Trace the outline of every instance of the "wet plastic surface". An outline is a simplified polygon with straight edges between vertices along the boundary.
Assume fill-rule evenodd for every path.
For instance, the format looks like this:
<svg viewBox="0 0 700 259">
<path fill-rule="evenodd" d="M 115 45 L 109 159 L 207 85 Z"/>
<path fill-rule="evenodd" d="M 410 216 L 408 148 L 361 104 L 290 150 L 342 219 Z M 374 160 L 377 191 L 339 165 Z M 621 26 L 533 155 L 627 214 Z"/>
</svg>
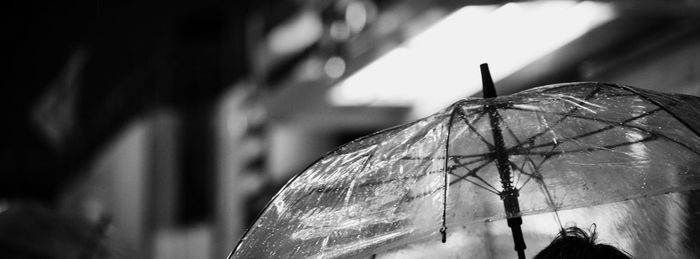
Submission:
<svg viewBox="0 0 700 259">
<path fill-rule="evenodd" d="M 538 215 L 524 218 L 523 229 L 526 234 L 526 243 L 538 244 L 527 219 L 555 211 L 581 211 L 568 209 L 605 206 L 633 201 L 642 202 L 652 196 L 700 188 L 700 98 L 665 94 L 617 85 L 592 83 L 572 83 L 537 88 L 514 95 L 496 98 L 463 100 L 429 117 L 353 141 L 327 154 L 293 179 L 278 193 L 238 245 L 231 257 L 238 258 L 312 258 L 367 257 L 426 242 L 440 242 L 440 228 L 447 225 L 447 245 L 461 240 L 479 237 L 479 229 L 487 229 L 507 217 Z M 495 108 L 500 119 L 495 122 L 502 132 L 510 173 L 506 178 L 497 170 L 491 117 L 487 115 L 489 108 Z M 519 212 L 509 216 L 505 211 L 502 198 L 505 185 L 512 185 L 518 190 Z M 647 206 L 638 206 L 633 209 L 621 209 L 623 217 L 650 219 Z M 564 221 L 552 220 L 549 226 L 555 229 L 550 235 L 537 232 L 548 241 Z M 507 250 L 512 250 L 512 244 L 506 244 Z M 456 233 L 466 233 L 461 239 Z M 620 225 L 608 220 L 609 225 Z"/>
</svg>

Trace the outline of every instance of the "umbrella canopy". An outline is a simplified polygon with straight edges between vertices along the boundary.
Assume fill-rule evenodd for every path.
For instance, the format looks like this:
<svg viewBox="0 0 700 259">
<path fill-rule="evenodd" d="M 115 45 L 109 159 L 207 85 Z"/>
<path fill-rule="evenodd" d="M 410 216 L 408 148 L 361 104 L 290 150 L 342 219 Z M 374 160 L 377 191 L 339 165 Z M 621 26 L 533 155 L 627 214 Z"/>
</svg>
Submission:
<svg viewBox="0 0 700 259">
<path fill-rule="evenodd" d="M 462 240 L 451 233 L 466 231 L 473 237 L 482 223 L 508 219 L 508 225 L 516 225 L 522 216 L 553 213 L 559 229 L 562 221 L 556 211 L 602 205 L 700 188 L 700 97 L 665 94 L 622 85 L 599 83 L 567 83 L 540 87 L 505 97 L 464 99 L 429 117 L 357 139 L 325 155 L 291 180 L 273 199 L 243 237 L 231 256 L 237 258 L 297 258 L 367 257 L 411 244 L 443 240 L 447 245 Z M 528 216 L 522 226 L 527 230 Z"/>
</svg>

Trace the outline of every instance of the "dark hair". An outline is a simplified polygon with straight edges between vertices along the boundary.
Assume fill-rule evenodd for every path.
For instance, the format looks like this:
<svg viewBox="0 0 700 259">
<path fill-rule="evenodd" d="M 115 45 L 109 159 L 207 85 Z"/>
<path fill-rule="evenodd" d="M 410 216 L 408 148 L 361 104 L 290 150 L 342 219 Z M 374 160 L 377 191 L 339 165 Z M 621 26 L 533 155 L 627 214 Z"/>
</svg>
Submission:
<svg viewBox="0 0 700 259">
<path fill-rule="evenodd" d="M 629 259 L 633 258 L 630 254 L 611 245 L 596 243 L 597 235 L 595 228 L 594 224 L 590 235 L 583 230 L 577 227 L 570 227 L 562 230 L 552 243 L 537 254 L 533 259 L 585 259 L 589 258 L 604 259 Z"/>
</svg>

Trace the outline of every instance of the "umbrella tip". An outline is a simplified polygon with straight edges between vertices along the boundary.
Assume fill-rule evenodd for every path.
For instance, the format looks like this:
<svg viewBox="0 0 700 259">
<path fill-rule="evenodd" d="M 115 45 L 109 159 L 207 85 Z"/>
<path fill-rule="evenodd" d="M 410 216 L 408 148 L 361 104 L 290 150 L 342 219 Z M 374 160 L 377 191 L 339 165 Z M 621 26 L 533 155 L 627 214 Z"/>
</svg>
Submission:
<svg viewBox="0 0 700 259">
<path fill-rule="evenodd" d="M 442 243 L 446 243 L 446 239 L 447 235 L 446 234 L 446 230 L 447 228 L 443 226 L 440 230 L 441 235 L 441 239 Z"/>
<path fill-rule="evenodd" d="M 490 71 L 487 63 L 482 63 L 480 66 L 482 79 L 483 89 L 483 97 L 486 98 L 490 98 L 497 97 L 497 93 L 496 92 L 494 83 L 490 73 Z"/>
</svg>

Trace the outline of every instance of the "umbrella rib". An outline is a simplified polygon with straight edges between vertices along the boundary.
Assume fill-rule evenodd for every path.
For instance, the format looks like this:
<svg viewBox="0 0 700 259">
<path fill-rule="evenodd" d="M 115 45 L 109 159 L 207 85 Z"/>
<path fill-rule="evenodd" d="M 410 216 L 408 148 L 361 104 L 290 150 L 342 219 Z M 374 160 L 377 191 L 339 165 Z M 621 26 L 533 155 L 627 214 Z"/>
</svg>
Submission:
<svg viewBox="0 0 700 259">
<path fill-rule="evenodd" d="M 512 162 L 511 163 L 514 168 L 518 171 L 519 171 L 519 174 L 523 174 L 528 176 L 527 180 L 526 180 L 521 184 L 519 189 L 520 189 L 524 186 L 533 178 L 537 178 L 537 176 L 533 174 L 525 172 L 522 168 L 524 168 L 524 164 L 528 161 L 523 161 L 523 166 L 519 167 Z M 516 182 L 517 184 L 517 181 Z"/>
<path fill-rule="evenodd" d="M 542 176 L 540 172 L 539 174 L 539 168 L 552 156 L 550 155 L 545 155 L 547 156 L 543 156 L 542 161 L 539 162 L 539 164 L 537 164 L 529 157 L 531 156 L 526 156 L 530 165 L 537 174 L 538 175 L 532 174 L 531 175 L 537 180 L 542 180 Z M 532 177 L 527 180 L 528 181 L 533 178 Z M 526 183 L 523 183 L 523 187 L 525 184 Z"/>
<path fill-rule="evenodd" d="M 653 114 L 659 111 L 665 111 L 661 108 L 657 108 L 643 113 L 637 116 L 632 117 L 622 121 L 623 122 L 618 122 L 606 120 L 591 118 L 583 116 L 569 115 L 569 116 L 577 118 L 591 120 L 604 123 L 608 123 L 609 125 L 600 129 L 596 130 L 566 139 L 561 143 L 574 140 L 589 136 L 598 133 L 613 129 L 616 127 L 621 127 L 639 130 L 650 135 L 662 138 L 677 144 L 698 155 L 700 155 L 700 152 L 693 149 L 687 145 L 657 132 L 648 130 L 644 128 L 638 126 L 628 125 L 627 123 L 635 120 L 640 119 Z M 529 147 L 534 148 L 549 146 L 554 145 L 559 145 L 560 143 L 551 142 Z M 567 116 L 567 115 L 559 113 L 547 112 L 547 113 L 560 115 Z M 521 110 L 530 111 L 532 110 L 521 109 Z M 634 142 L 629 144 L 639 143 L 638 142 Z M 541 111 L 534 111 L 532 112 L 543 112 Z M 516 148 L 514 146 L 511 150 Z M 512 108 L 515 109 L 519 109 L 521 108 Z"/>
<path fill-rule="evenodd" d="M 524 143 L 520 141 L 520 140 L 511 128 L 505 123 L 503 123 L 506 129 L 515 141 L 518 144 L 515 146 L 522 146 L 525 144 Z M 529 156 L 525 156 L 525 160 L 523 160 L 523 164 L 522 166 L 523 168 L 525 164 L 528 160 L 531 161 L 531 159 Z M 529 176 L 527 180 L 521 185 L 521 187 L 525 185 L 531 178 L 533 176 L 526 173 L 524 174 Z M 518 169 L 517 165 L 513 162 L 509 160 L 509 161 L 514 168 Z M 513 182 L 517 183 L 520 179 L 520 173 L 518 174 L 518 178 Z M 521 173 L 525 173 L 524 172 L 521 168 L 520 171 Z M 558 123 L 562 120 L 559 121 L 555 123 Z M 573 108 L 576 109 L 578 108 Z"/>
<path fill-rule="evenodd" d="M 477 175 L 460 175 L 452 173 L 451 174 L 460 178 L 451 182 L 450 185 L 456 184 L 458 182 L 463 180 L 474 184 L 479 187 L 484 189 L 485 190 L 498 195 L 500 192 L 481 177 Z M 483 186 L 483 185 L 471 180 L 466 177 L 472 177 L 477 179 L 487 186 Z"/>
<path fill-rule="evenodd" d="M 532 160 L 528 156 L 528 161 L 532 167 L 535 173 L 527 173 L 520 167 L 518 167 L 515 163 L 511 162 L 512 166 L 517 170 L 524 174 L 529 176 L 527 180 L 521 186 L 521 188 L 528 182 L 532 179 L 534 179 L 540 183 L 547 198 L 547 202 L 553 210 L 558 223 L 561 229 L 562 224 L 557 211 L 558 209 L 554 202 L 554 200 L 544 181 L 543 177 L 539 171 L 539 166 L 536 166 Z M 523 165 L 526 162 L 524 161 Z M 539 164 L 541 165 L 543 162 Z"/>
<path fill-rule="evenodd" d="M 518 188 L 517 185 L 517 183 L 519 183 L 522 177 L 522 173 L 524 173 L 525 172 L 521 169 L 524 168 L 527 161 L 525 160 L 524 159 L 520 167 L 520 172 L 518 172 L 516 176 L 514 172 L 514 185 L 516 186 L 516 190 Z M 520 186 L 521 188 L 525 185 L 524 184 Z M 515 162 L 510 162 L 513 163 L 515 166 Z M 527 177 L 527 174 L 526 175 Z M 529 180 L 529 177 L 528 178 Z"/>
<path fill-rule="evenodd" d="M 523 145 L 523 144 L 511 128 L 512 127 L 509 127 L 507 123 L 504 122 L 503 124 L 505 128 L 515 141 L 518 144 L 515 146 L 519 146 Z"/>
<path fill-rule="evenodd" d="M 485 154 L 470 156 L 450 156 L 451 159 L 457 164 L 454 164 L 458 167 L 461 165 L 468 165 L 479 162 L 488 160 L 491 161 L 490 159 L 492 152 L 485 153 Z M 459 159 L 465 160 L 468 158 L 478 158 L 480 159 L 476 159 L 470 160 L 466 162 L 460 161 Z"/>
<path fill-rule="evenodd" d="M 563 229 L 563 224 L 562 226 L 561 220 L 558 213 L 558 206 L 555 204 L 553 196 L 549 190 L 546 183 L 545 183 L 543 178 L 539 172 L 539 168 L 535 168 L 536 171 L 540 176 L 539 178 L 535 178 L 541 185 L 542 189 L 543 189 L 546 196 L 546 199 L 553 211 L 555 215 L 555 217 L 560 228 L 561 229 Z"/>
<path fill-rule="evenodd" d="M 544 134 L 553 127 L 559 124 L 567 118 L 567 116 L 565 116 L 554 122 L 553 126 L 549 127 L 541 132 L 527 139 L 527 142 L 521 142 L 520 140 L 514 132 L 508 125 L 504 123 L 505 127 L 511 136 L 513 137 L 517 144 L 514 148 L 510 148 L 513 150 L 517 147 L 521 147 L 528 143 L 533 141 L 539 136 Z M 522 170 L 526 162 L 530 162 L 534 168 L 534 163 L 530 156 L 524 156 L 525 158 L 523 161 L 523 166 L 519 167 L 513 161 L 509 161 L 512 167 L 519 171 L 518 178 L 520 174 L 524 174 L 528 176 L 528 179 L 524 181 L 520 187 L 521 188 L 526 185 L 533 177 L 537 178 L 541 181 L 541 175 L 539 178 Z M 584 99 L 587 101 L 595 95 L 599 89 L 598 87 L 590 92 Z M 580 107 L 576 106 L 566 113 L 568 114 L 572 114 L 577 111 Z M 552 146 L 552 150 L 556 149 L 556 144 Z M 542 115 L 538 112 L 534 112 L 540 116 Z M 515 182 L 517 183 L 519 181 L 519 177 Z M 578 102 L 583 102 L 582 100 Z M 547 159 L 543 159 L 543 161 Z"/>
<path fill-rule="evenodd" d="M 425 197 L 435 193 L 440 190 L 442 190 L 446 187 L 442 186 L 416 195 L 414 196 L 405 198 L 404 201 L 408 202 Z M 498 192 L 495 192 L 485 187 L 479 185 L 478 183 L 464 179 L 464 180 L 472 183 L 479 187 L 484 189 L 495 194 L 498 194 Z M 449 174 L 457 176 L 456 174 L 451 173 Z M 454 180 L 450 185 L 454 184 L 455 182 Z M 481 178 L 477 176 L 476 176 L 476 178 Z"/>
<path fill-rule="evenodd" d="M 471 176 L 479 180 L 484 183 L 490 188 L 488 188 L 481 185 L 476 182 L 471 180 L 467 178 L 462 179 L 466 181 L 467 181 L 485 190 L 495 194 L 499 196 L 500 192 L 492 186 L 485 181 L 482 177 L 478 176 Z M 488 189 L 491 188 L 493 189 Z"/>
<path fill-rule="evenodd" d="M 479 139 L 491 149 L 493 149 L 493 144 L 489 143 L 484 136 L 480 134 L 478 130 L 470 123 L 468 118 L 466 116 L 461 109 L 458 109 L 457 112 L 460 117 L 469 128 Z M 478 112 L 478 117 L 476 117 L 474 121 L 476 121 L 482 118 L 486 113 L 485 109 L 484 111 Z"/>
<path fill-rule="evenodd" d="M 582 119 L 591 120 L 603 123 L 607 123 L 608 125 L 599 129 L 588 132 L 574 136 L 566 139 L 561 143 L 585 137 L 613 129 L 616 127 L 623 127 L 635 129 L 649 134 L 656 135 L 662 135 L 637 126 L 629 125 L 625 123 L 639 119 L 652 114 L 658 111 L 661 111 L 661 109 L 656 109 L 644 113 L 640 115 L 618 122 L 612 121 L 579 116 L 572 115 L 568 115 L 569 116 Z M 554 145 L 560 145 L 557 143 L 550 142 L 532 146 L 529 148 L 536 148 L 549 146 Z M 567 116 L 565 114 L 550 112 L 543 112 L 545 113 Z M 521 148 L 519 147 L 514 147 L 510 149 Z M 529 110 L 521 109 L 527 111 L 531 111 L 533 110 Z M 542 111 L 532 111 L 534 112 L 542 112 Z M 513 108 L 517 109 L 521 110 L 518 108 Z"/>
<path fill-rule="evenodd" d="M 529 180 L 529 179 L 534 176 L 524 171 L 523 169 L 530 158 L 528 157 L 530 156 L 524 156 L 525 158 L 522 163 L 522 165 L 518 166 L 515 162 L 509 161 L 509 164 L 510 162 L 512 168 L 516 169 L 516 171 L 519 171 L 518 176 L 519 177 L 515 180 L 514 181 L 516 184 L 516 186 L 520 179 L 520 174 L 524 174 L 530 177 L 521 185 L 520 184 L 521 189 Z"/>
<path fill-rule="evenodd" d="M 438 173 L 444 172 L 444 169 L 438 169 L 436 170 L 430 170 L 423 174 L 408 176 L 397 178 L 390 179 L 374 182 L 367 182 L 357 185 L 357 187 L 364 187 L 376 185 L 384 184 L 396 181 L 402 181 L 416 179 L 424 177 L 430 175 Z M 454 164 L 456 165 L 449 166 L 447 170 L 449 172 L 461 166 L 461 164 Z M 469 164 L 481 161 L 483 160 L 473 160 L 475 161 L 470 161 L 465 164 Z M 335 189 L 328 189 L 331 190 L 337 190 Z"/>
<path fill-rule="evenodd" d="M 669 115 L 673 117 L 682 124 L 687 127 L 687 129 L 696 134 L 696 136 L 700 136 L 700 132 L 698 132 L 695 128 L 690 125 L 684 120 L 680 118 L 674 113 L 668 110 L 665 105 L 662 105 L 659 101 L 652 98 L 640 92 L 636 89 L 627 86 L 615 84 L 608 84 L 611 86 L 620 89 L 626 90 L 631 93 L 635 94 L 639 97 L 645 100 L 654 104 L 662 109 L 668 113 Z"/>
<path fill-rule="evenodd" d="M 402 178 L 396 178 L 373 182 L 366 182 L 359 184 L 354 187 L 359 188 L 364 188 L 373 186 L 378 185 L 385 184 L 397 181 L 404 181 L 408 180 L 421 178 L 433 174 L 443 172 L 443 170 L 429 170 L 424 174 L 401 177 Z M 335 187 L 323 187 L 313 188 L 309 191 L 303 196 L 298 199 L 295 203 L 297 203 L 303 199 L 314 193 L 326 193 L 333 192 L 344 191 L 350 187 L 341 187 L 337 186 Z M 475 163 L 486 160 L 483 156 L 477 156 L 483 158 L 465 162 L 467 163 L 458 163 L 454 165 L 450 166 L 446 169 L 449 172 L 461 166 Z M 445 159 L 441 157 L 429 158 L 431 157 L 404 157 L 403 159 L 430 160 Z M 362 171 L 367 166 L 369 158 L 363 162 L 363 165 Z M 365 156 L 371 157 L 371 155 L 367 155 Z M 448 184 L 452 185 L 453 183 Z"/>
<path fill-rule="evenodd" d="M 558 112 L 547 111 L 537 110 L 533 110 L 522 108 L 517 107 L 513 107 L 509 109 L 511 109 L 530 112 L 543 113 L 562 116 L 576 118 L 586 120 L 594 121 L 603 123 L 612 124 L 611 126 L 625 126 L 642 130 L 645 130 L 642 128 L 630 125 L 625 125 L 625 123 L 645 117 L 650 115 L 659 111 L 663 111 L 663 109 L 659 108 L 645 112 L 637 116 L 632 117 L 627 119 L 620 122 L 608 120 L 597 118 L 588 117 L 580 115 L 570 114 Z"/>
<path fill-rule="evenodd" d="M 533 161 L 531 157 L 526 155 L 522 165 L 523 166 L 519 167 L 517 165 L 512 162 L 514 167 L 518 170 L 523 174 L 529 176 L 527 180 L 520 186 L 521 188 L 533 178 L 537 179 L 538 180 L 542 180 L 542 178 L 541 174 L 537 174 L 529 173 L 526 172 L 522 169 L 524 168 L 526 163 L 529 163 L 533 170 L 539 173 L 539 169 L 544 162 L 548 159 L 549 159 L 549 156 L 545 156 L 542 160 L 538 165 Z"/>
<path fill-rule="evenodd" d="M 444 186 L 443 186 L 419 194 L 414 196 L 405 198 L 404 200 L 407 201 L 411 201 L 417 199 L 419 199 L 432 194 L 440 190 L 443 190 Z M 460 176 L 450 171 L 448 173 L 452 175 L 460 177 L 460 179 L 455 180 L 449 183 L 449 185 L 452 185 L 462 180 L 468 181 L 486 190 L 495 194 L 499 193 L 482 186 L 475 182 L 464 179 L 468 176 Z M 481 177 L 477 176 L 471 176 L 483 181 L 484 181 Z M 453 166 L 452 170 L 458 166 Z M 486 164 L 489 162 L 485 163 Z"/>
<path fill-rule="evenodd" d="M 492 190 L 487 187 L 483 186 L 477 182 L 474 181 L 470 179 L 465 178 L 461 180 L 463 180 L 471 183 L 487 191 L 495 194 L 497 195 L 500 193 L 496 190 Z M 480 179 L 481 181 L 485 181 L 484 180 L 477 176 L 474 178 Z M 451 174 L 457 176 L 459 175 L 453 174 Z"/>
<path fill-rule="evenodd" d="M 553 152 L 558 147 L 560 143 L 556 142 L 556 139 L 555 139 L 551 142 L 553 142 L 553 145 L 551 145 L 550 152 Z M 549 155 L 544 157 L 540 163 L 537 167 L 538 169 L 547 159 L 551 158 L 551 155 Z M 541 120 L 547 121 L 541 113 L 537 113 Z M 567 114 L 573 114 L 574 111 L 579 109 L 577 108 L 579 107 L 575 107 Z M 564 116 L 557 122 L 560 122 L 568 118 L 570 116 Z M 549 128 L 549 131 L 551 131 L 554 138 L 555 137 L 556 137 L 552 129 L 553 128 Z"/>
<path fill-rule="evenodd" d="M 499 194 L 498 190 L 482 178 L 476 174 L 482 168 L 493 161 L 493 159 L 489 159 L 489 160 L 480 165 L 473 169 L 468 168 L 465 164 L 457 164 L 468 172 L 463 175 L 458 175 L 452 172 L 449 173 L 460 178 L 452 181 L 450 185 L 454 184 L 462 180 L 468 181 L 478 186 L 496 194 Z M 491 188 L 491 189 L 488 188 L 469 180 L 467 177 L 473 177 L 483 182 L 487 186 Z M 458 162 L 454 157 L 452 161 Z"/>
<path fill-rule="evenodd" d="M 640 143 L 652 140 L 657 138 L 657 136 L 650 136 L 636 141 L 620 143 L 615 144 L 596 147 L 591 147 L 573 150 L 551 151 L 535 152 L 521 153 L 523 154 L 515 153 L 518 155 L 538 155 L 553 156 L 563 154 L 578 153 L 583 152 L 587 152 L 599 150 L 611 150 L 619 147 L 631 145 Z"/>
<path fill-rule="evenodd" d="M 496 153 L 492 151 L 488 151 L 490 152 L 478 154 L 462 155 L 453 155 L 450 157 L 462 159 L 473 158 L 484 158 L 493 156 Z"/>
<path fill-rule="evenodd" d="M 562 122 L 577 111 L 579 110 L 579 106 L 575 106 L 564 114 L 565 115 L 560 118 L 556 121 L 548 128 L 530 137 L 524 142 L 520 143 L 512 148 L 514 149 L 521 147 L 527 143 L 531 143 L 533 141 L 538 137 L 544 134 L 553 128 L 558 126 Z M 585 98 L 584 96 L 583 100 L 588 101 L 596 95 L 600 90 L 600 86 L 596 86 Z M 541 116 L 541 111 L 534 110 L 532 111 Z"/>
<path fill-rule="evenodd" d="M 421 193 L 415 196 L 405 198 L 404 201 L 410 201 L 422 198 L 430 195 L 433 194 L 438 191 L 444 189 L 444 186 L 442 186 L 432 190 Z M 493 193 L 498 194 L 498 193 L 488 189 L 488 188 L 481 186 L 475 182 L 464 179 L 464 180 L 472 183 L 488 191 Z M 454 181 L 449 185 L 453 185 L 455 183 Z M 457 176 L 456 174 L 451 173 L 449 174 Z"/>
<path fill-rule="evenodd" d="M 439 231 L 441 234 L 441 239 L 442 243 L 445 243 L 447 234 L 446 233 L 447 228 L 446 225 L 446 209 L 447 205 L 448 185 L 448 180 L 449 174 L 448 168 L 448 164 L 450 137 L 454 119 L 455 115 L 455 112 L 460 110 L 460 106 L 463 101 L 460 101 L 455 105 L 450 114 L 447 124 L 447 134 L 445 142 L 444 155 L 444 169 L 443 201 L 442 222 L 442 226 Z"/>
</svg>

